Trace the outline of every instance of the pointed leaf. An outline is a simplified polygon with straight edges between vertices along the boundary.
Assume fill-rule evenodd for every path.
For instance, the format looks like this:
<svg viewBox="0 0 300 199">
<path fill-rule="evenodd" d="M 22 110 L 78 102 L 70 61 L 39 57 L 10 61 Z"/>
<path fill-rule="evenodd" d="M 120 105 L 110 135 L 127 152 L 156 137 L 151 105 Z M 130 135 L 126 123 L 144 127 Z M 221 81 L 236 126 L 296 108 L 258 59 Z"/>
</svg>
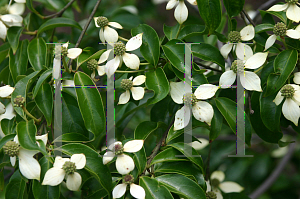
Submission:
<svg viewBox="0 0 300 199">
<path fill-rule="evenodd" d="M 42 68 L 46 68 L 46 63 L 47 47 L 45 42 L 43 38 L 35 38 L 29 43 L 27 51 L 28 51 L 28 58 L 30 63 L 35 71 L 38 71 L 44 69 Z"/>
</svg>

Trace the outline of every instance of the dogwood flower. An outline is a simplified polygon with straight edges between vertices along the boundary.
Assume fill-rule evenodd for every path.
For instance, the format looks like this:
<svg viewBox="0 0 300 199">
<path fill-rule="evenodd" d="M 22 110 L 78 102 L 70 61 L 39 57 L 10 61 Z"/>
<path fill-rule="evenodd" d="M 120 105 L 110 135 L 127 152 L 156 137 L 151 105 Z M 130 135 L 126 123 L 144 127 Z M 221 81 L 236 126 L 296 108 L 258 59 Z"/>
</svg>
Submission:
<svg viewBox="0 0 300 199">
<path fill-rule="evenodd" d="M 209 141 L 203 138 L 198 138 L 199 141 L 194 141 L 190 143 L 187 143 L 194 148 L 196 150 L 200 150 L 204 148 L 208 145 L 209 145 Z"/>
<path fill-rule="evenodd" d="M 133 197 L 139 199 L 144 199 L 146 195 L 145 192 L 144 188 L 140 186 L 133 183 L 134 182 L 134 178 L 133 176 L 128 174 L 123 177 L 123 183 L 118 185 L 114 188 L 112 194 L 114 199 L 115 198 L 120 198 L 125 194 L 127 186 L 128 184 L 130 187 L 130 192 Z"/>
<path fill-rule="evenodd" d="M 128 79 L 123 79 L 121 82 L 121 87 L 126 91 L 120 95 L 118 104 L 126 104 L 129 100 L 130 98 L 130 94 L 129 89 L 132 93 L 133 99 L 136 100 L 141 100 L 143 97 L 145 92 L 143 87 L 133 87 L 135 86 L 143 84 L 145 82 L 146 76 L 144 75 L 139 75 L 132 80 L 133 76 Z"/>
<path fill-rule="evenodd" d="M 11 85 L 8 85 L 0 87 L 0 98 L 5 98 L 10 96 L 14 90 L 16 88 L 9 86 Z M 8 116 L 10 119 L 13 117 L 10 118 L 10 111 L 7 115 L 4 115 L 5 111 L 6 113 L 6 108 L 0 101 L 0 121 Z M 4 135 L 1 128 L 1 123 L 0 125 L 0 136 L 3 137 Z"/>
<path fill-rule="evenodd" d="M 131 38 L 126 44 L 126 45 L 121 42 L 118 42 L 118 43 L 114 45 L 114 50 L 115 58 L 107 62 L 105 66 L 100 66 L 97 68 L 99 76 L 100 75 L 104 75 L 104 70 L 105 68 L 105 72 L 109 78 L 114 74 L 117 69 L 117 68 L 121 66 L 123 61 L 124 61 L 125 65 L 130 68 L 135 70 L 139 69 L 140 61 L 137 55 L 128 53 L 125 52 L 128 51 L 132 51 L 138 49 L 142 44 L 142 37 L 143 33 L 141 33 Z M 112 49 L 110 49 L 103 53 L 100 57 L 98 64 L 100 64 L 108 60 L 109 55 L 112 51 Z"/>
<path fill-rule="evenodd" d="M 25 6 L 26 0 L 15 0 L 15 3 L 11 5 L 10 6 L 11 2 L 11 1 L 9 2 L 8 9 L 9 14 L 20 15 L 22 15 L 23 14 L 25 10 Z"/>
<path fill-rule="evenodd" d="M 123 152 L 127 152 L 131 153 L 139 151 L 143 146 L 144 140 L 133 140 L 126 142 L 123 146 L 121 142 L 118 141 L 114 143 L 107 148 L 111 150 L 111 151 L 106 152 L 103 157 L 103 164 L 107 164 L 108 163 L 113 159 L 115 155 L 117 156 L 116 163 L 116 168 L 119 173 L 123 175 L 127 174 L 133 170 L 135 165 L 133 159 L 129 156 L 123 153 Z"/>
<path fill-rule="evenodd" d="M 174 130 L 179 130 L 183 128 L 188 125 L 189 121 L 184 119 L 186 114 L 190 119 L 190 109 L 192 106 L 192 112 L 194 117 L 201 122 L 206 122 L 209 126 L 213 117 L 214 112 L 212 106 L 207 102 L 201 100 L 209 99 L 214 96 L 219 87 L 211 84 L 204 84 L 199 86 L 196 90 L 194 94 L 192 93 L 186 96 L 185 97 L 184 86 L 185 88 L 184 82 L 170 82 L 170 93 L 172 98 L 174 102 L 178 104 L 183 104 L 185 101 L 185 105 L 177 111 L 175 115 Z"/>
<path fill-rule="evenodd" d="M 14 26 L 22 26 L 22 24 L 23 18 L 21 16 L 12 14 L 8 14 L 4 15 L 0 15 L 0 39 L 1 37 L 4 41 L 5 40 L 7 33 L 8 28 Z"/>
<path fill-rule="evenodd" d="M 80 187 L 82 180 L 81 175 L 75 170 L 79 169 L 83 169 L 85 167 L 86 163 L 86 158 L 84 154 L 74 154 L 69 158 L 63 158 L 59 156 L 56 157 L 52 168 L 47 171 L 45 175 L 43 180 L 42 185 L 46 185 L 55 186 L 61 183 L 66 176 L 66 185 L 69 190 L 74 191 L 78 191 Z"/>
<path fill-rule="evenodd" d="M 300 8 L 296 5 L 299 5 L 298 0 L 285 0 L 286 3 L 285 4 L 281 4 L 275 5 L 268 9 L 267 11 L 274 11 L 276 12 L 285 11 L 286 13 L 287 18 L 291 20 L 296 22 L 297 24 L 300 20 Z"/>
<path fill-rule="evenodd" d="M 117 42 L 118 38 L 118 34 L 117 31 L 112 28 L 108 27 L 111 26 L 115 28 L 122 29 L 124 28 L 118 23 L 116 22 L 109 22 L 107 18 L 102 16 L 98 17 L 94 17 L 95 26 L 99 28 L 100 26 L 100 29 L 99 36 L 102 43 L 105 43 L 106 40 L 109 43 L 113 43 Z"/>
<path fill-rule="evenodd" d="M 4 114 L 6 111 L 6 109 L 4 105 L 0 102 L 0 115 Z"/>
<path fill-rule="evenodd" d="M 239 192 L 243 191 L 245 189 L 238 184 L 234 182 L 230 181 L 223 182 L 225 178 L 225 174 L 221 171 L 214 171 L 211 175 L 211 181 L 206 181 L 207 189 L 207 193 L 212 194 L 214 193 L 217 197 L 217 199 L 223 199 L 223 197 L 220 191 L 220 190 L 224 192 L 224 193 Z M 212 191 L 209 191 L 210 190 Z"/>
<path fill-rule="evenodd" d="M 299 84 L 300 84 L 300 72 L 296 72 L 295 74 L 294 72 L 294 78 L 293 79 L 294 83 Z"/>
<path fill-rule="evenodd" d="M 283 22 L 279 22 L 274 26 L 273 31 L 274 34 L 270 36 L 267 40 L 265 45 L 265 49 L 264 51 L 271 47 L 275 42 L 277 37 L 278 36 L 282 37 L 286 35 L 287 36 L 294 39 L 299 39 L 300 37 L 300 25 L 298 25 L 295 30 L 293 29 L 289 29 L 288 31 L 286 26 Z"/>
<path fill-rule="evenodd" d="M 287 85 L 283 86 L 276 96 L 276 98 L 272 101 L 277 105 L 279 105 L 284 99 L 285 97 L 285 100 L 282 107 L 282 112 L 286 119 L 291 121 L 297 126 L 298 126 L 298 122 L 300 115 L 300 107 L 299 109 L 300 101 L 300 86 L 293 84 L 285 84 Z"/>
<path fill-rule="evenodd" d="M 222 88 L 227 88 L 229 87 L 235 82 L 236 78 L 236 74 L 240 74 L 241 82 L 242 86 L 247 90 L 253 90 L 257 91 L 262 92 L 261 86 L 260 84 L 261 82 L 259 77 L 253 72 L 248 71 L 244 71 L 244 68 L 251 69 L 256 69 L 260 67 L 265 63 L 268 53 L 269 52 L 264 52 L 266 53 L 257 53 L 249 58 L 249 59 L 245 61 L 239 60 L 235 60 L 232 65 L 230 70 L 223 73 L 220 78 L 219 83 Z"/>
<path fill-rule="evenodd" d="M 187 20 L 188 16 L 188 10 L 183 0 L 170 0 L 166 6 L 166 10 L 168 10 L 172 9 L 176 6 L 174 13 L 174 16 L 178 23 L 181 24 L 185 22 Z M 197 1 L 195 0 L 186 0 L 192 5 L 197 5 Z"/>
<path fill-rule="evenodd" d="M 237 31 L 231 31 L 228 36 L 228 39 L 229 43 L 221 47 L 220 51 L 224 58 L 226 58 L 229 56 L 228 55 L 233 48 L 236 47 L 235 52 L 236 50 L 236 56 L 241 60 L 247 59 L 254 54 L 250 46 L 246 45 L 248 44 L 241 43 L 241 41 L 248 41 L 253 39 L 255 34 L 255 31 L 253 26 L 251 25 L 249 25 L 245 27 L 239 32 Z"/>
<path fill-rule="evenodd" d="M 69 42 L 66 43 L 62 45 L 62 51 L 61 49 L 62 56 L 66 56 L 71 59 L 75 59 L 82 53 L 82 49 L 80 48 L 72 48 L 68 49 Z"/>
<path fill-rule="evenodd" d="M 5 136 L 2 130 L 1 125 L 1 120 L 4 119 L 8 119 L 10 120 L 17 115 L 15 114 L 14 109 L 11 103 L 9 103 L 5 108 L 5 112 L 4 114 L 0 114 L 0 137 L 4 137 Z"/>
<path fill-rule="evenodd" d="M 5 155 L 6 154 L 10 156 L 10 161 L 13 167 L 15 164 L 16 160 L 16 156 L 18 156 L 19 162 L 19 167 L 20 171 L 24 177 L 25 176 L 28 179 L 35 179 L 40 180 L 40 176 L 41 168 L 38 162 L 35 158 L 33 158 L 34 155 L 40 151 L 33 150 L 29 150 L 25 149 L 19 145 L 19 142 L 17 134 L 12 141 L 8 141 L 3 147 Z M 46 146 L 46 144 L 48 139 L 48 134 L 45 134 L 41 136 L 36 136 L 36 140 L 42 140 Z"/>
</svg>

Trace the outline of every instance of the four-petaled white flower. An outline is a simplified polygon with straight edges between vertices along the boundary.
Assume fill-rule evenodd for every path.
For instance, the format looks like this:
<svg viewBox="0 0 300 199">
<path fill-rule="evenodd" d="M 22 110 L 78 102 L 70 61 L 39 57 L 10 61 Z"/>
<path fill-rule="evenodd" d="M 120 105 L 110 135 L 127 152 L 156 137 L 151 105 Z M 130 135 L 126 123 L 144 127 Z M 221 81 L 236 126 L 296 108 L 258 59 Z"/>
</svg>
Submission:
<svg viewBox="0 0 300 199">
<path fill-rule="evenodd" d="M 237 31 L 231 31 L 228 36 L 228 39 L 229 43 L 221 47 L 220 51 L 224 58 L 227 58 L 232 49 L 236 46 L 235 52 L 236 50 L 236 56 L 241 60 L 247 59 L 254 54 L 250 46 L 246 45 L 248 44 L 241 43 L 241 41 L 248 41 L 253 39 L 255 34 L 255 31 L 253 26 L 251 25 L 249 25 L 245 27 L 239 32 Z"/>
<path fill-rule="evenodd" d="M 130 97 L 130 90 L 132 93 L 133 99 L 136 100 L 141 100 L 144 96 L 144 94 L 145 92 L 143 87 L 133 87 L 135 86 L 143 84 L 145 82 L 146 76 L 144 75 L 139 75 L 132 80 L 133 76 L 128 79 L 123 79 L 121 82 L 121 87 L 126 91 L 120 95 L 118 104 L 125 104 L 129 101 Z"/>
<path fill-rule="evenodd" d="M 107 18 L 102 16 L 98 17 L 94 17 L 95 26 L 99 28 L 100 26 L 100 29 L 99 36 L 102 43 L 105 43 L 106 40 L 109 43 L 113 43 L 117 42 L 118 38 L 118 34 L 117 31 L 112 28 L 108 27 L 111 26 L 115 28 L 122 29 L 124 28 L 118 23 L 116 22 L 109 22 Z"/>
<path fill-rule="evenodd" d="M 237 73 L 240 75 L 241 83 L 243 87 L 247 90 L 253 90 L 257 91 L 262 92 L 260 77 L 253 72 L 248 71 L 244 71 L 244 68 L 251 69 L 256 69 L 260 67 L 265 63 L 268 53 L 269 52 L 264 52 L 266 53 L 257 53 L 249 58 L 249 59 L 245 61 L 239 60 L 235 60 L 232 65 L 230 70 L 223 73 L 220 78 L 219 83 L 222 88 L 227 88 L 229 87 L 235 82 Z"/>
<path fill-rule="evenodd" d="M 271 47 L 275 42 L 278 36 L 282 37 L 286 35 L 287 36 L 294 39 L 300 39 L 300 25 L 298 25 L 295 30 L 293 29 L 289 29 L 288 31 L 286 25 L 282 22 L 278 22 L 274 27 L 273 32 L 274 34 L 270 36 L 267 40 L 265 45 L 265 49 L 264 51 Z"/>
<path fill-rule="evenodd" d="M 9 141 L 3 146 L 4 152 L 10 156 L 10 161 L 13 167 L 15 164 L 16 160 L 16 156 L 18 156 L 19 162 L 19 169 L 23 176 L 24 176 L 28 179 L 33 179 L 40 180 L 40 176 L 41 168 L 38 161 L 33 157 L 35 154 L 39 153 L 39 151 L 33 150 L 29 150 L 25 149 L 19 145 L 19 142 L 18 137 L 16 134 L 13 141 Z M 45 134 L 40 136 L 36 136 L 36 140 L 42 140 L 46 146 L 46 144 L 48 139 L 48 134 Z"/>
<path fill-rule="evenodd" d="M 69 158 L 63 158 L 59 156 L 56 157 L 52 168 L 47 171 L 45 175 L 43 180 L 42 185 L 46 185 L 55 186 L 61 183 L 66 176 L 66 185 L 69 190 L 74 191 L 78 191 L 80 187 L 82 180 L 81 175 L 75 170 L 79 169 L 83 169 L 85 167 L 86 163 L 86 158 L 84 154 L 74 154 Z"/>
<path fill-rule="evenodd" d="M 279 105 L 284 99 L 285 97 L 285 100 L 282 107 L 282 112 L 286 119 L 290 120 L 291 121 L 297 126 L 298 126 L 298 122 L 300 115 L 300 107 L 299 109 L 300 101 L 300 86 L 293 84 L 288 84 L 284 86 L 283 86 L 276 96 L 276 98 L 272 101 L 277 105 Z"/>
<path fill-rule="evenodd" d="M 168 10 L 172 9 L 176 6 L 174 13 L 174 16 L 178 23 L 181 24 L 185 22 L 187 20 L 188 16 L 188 10 L 183 0 L 170 0 L 166 6 L 166 10 Z M 197 5 L 197 1 L 195 0 L 186 0 L 192 5 Z"/>
<path fill-rule="evenodd" d="M 204 84 L 199 86 L 196 90 L 194 94 L 192 93 L 185 97 L 185 86 L 184 82 L 170 82 L 170 93 L 172 98 L 174 102 L 178 104 L 183 104 L 185 100 L 185 106 L 178 110 L 175 115 L 174 130 L 179 130 L 187 126 L 189 122 L 190 116 L 190 107 L 192 107 L 192 112 L 194 117 L 201 122 L 206 122 L 209 126 L 214 115 L 213 107 L 207 102 L 200 100 L 205 100 L 210 98 L 214 96 L 219 87 L 211 84 Z"/>
<path fill-rule="evenodd" d="M 15 2 L 14 4 L 10 5 L 11 1 L 10 2 L 8 6 L 8 10 L 9 14 L 20 15 L 22 15 L 24 13 L 25 9 L 26 0 L 14 0 Z"/>
<path fill-rule="evenodd" d="M 103 164 L 107 164 L 108 163 L 113 159 L 115 155 L 117 155 L 116 164 L 116 168 L 119 173 L 123 175 L 127 174 L 133 170 L 135 165 L 133 159 L 129 156 L 123 153 L 123 152 L 127 152 L 131 153 L 139 151 L 143 146 L 144 140 L 132 140 L 125 143 L 124 146 L 119 141 L 112 144 L 107 148 L 111 150 L 111 151 L 106 152 L 103 157 Z"/>
<path fill-rule="evenodd" d="M 11 120 L 12 118 L 16 116 L 16 112 L 15 114 L 14 109 L 11 103 L 10 103 L 6 106 L 5 110 L 5 113 L 4 114 L 0 114 L 0 137 L 4 137 L 5 136 L 2 130 L 1 125 L 1 120 L 3 119 L 7 119 Z"/>
<path fill-rule="evenodd" d="M 287 18 L 298 23 L 300 20 L 300 8 L 295 4 L 298 4 L 299 6 L 298 0 L 286 0 L 286 2 L 285 4 L 281 4 L 275 5 L 268 9 L 267 11 L 274 11 L 278 12 L 282 11 L 286 11 L 286 14 Z"/>
<path fill-rule="evenodd" d="M 82 49 L 80 48 L 72 48 L 68 49 L 69 42 L 68 42 L 62 45 L 62 55 L 65 56 L 66 56 L 71 59 L 75 59 L 82 53 Z"/>
<path fill-rule="evenodd" d="M 127 175 L 123 177 L 123 183 L 116 186 L 113 190 L 112 194 L 114 199 L 116 198 L 120 198 L 124 195 L 126 191 L 127 185 L 130 185 L 130 192 L 133 197 L 139 199 L 145 199 L 145 192 L 144 188 L 140 186 L 133 183 L 134 181 L 134 179 L 132 175 Z"/>
<path fill-rule="evenodd" d="M 142 37 L 143 33 L 141 33 L 131 38 L 126 44 L 126 47 L 122 42 L 118 42 L 118 43 L 114 45 L 114 50 L 115 58 L 107 62 L 105 66 L 99 66 L 97 67 L 98 73 L 100 76 L 105 74 L 106 73 L 109 78 L 114 74 L 117 69 L 117 68 L 121 66 L 123 61 L 124 61 L 125 65 L 130 68 L 135 70 L 139 69 L 140 61 L 137 55 L 128 53 L 125 52 L 128 51 L 133 51 L 139 48 L 142 44 Z M 100 57 L 98 64 L 100 64 L 104 62 L 108 59 L 109 55 L 112 51 L 112 49 L 110 49 L 103 53 Z"/>
<path fill-rule="evenodd" d="M 5 40 L 7 33 L 8 27 L 17 26 L 22 26 L 22 24 L 23 18 L 21 16 L 12 14 L 8 14 L 4 15 L 0 15 L 0 39 L 1 37 L 4 41 Z"/>
<path fill-rule="evenodd" d="M 8 85 L 0 87 L 0 98 L 5 98 L 11 95 L 15 88 L 14 87 L 10 87 L 10 85 Z M 6 111 L 6 109 L 4 105 L 0 102 L 0 115 L 4 114 Z M 0 132 L 2 132 L 1 130 L 0 128 Z M 0 117 L 1 118 L 1 115 Z M 1 122 L 1 119 L 0 120 Z"/>
<path fill-rule="evenodd" d="M 217 197 L 217 199 L 223 199 L 223 197 L 219 189 L 220 189 L 225 193 L 237 192 L 241 192 L 245 189 L 238 184 L 234 182 L 230 181 L 223 182 L 225 178 L 225 174 L 221 171 L 214 171 L 211 175 L 210 179 L 212 180 L 210 182 L 206 180 L 207 190 L 208 192 L 209 190 L 215 193 Z"/>
</svg>

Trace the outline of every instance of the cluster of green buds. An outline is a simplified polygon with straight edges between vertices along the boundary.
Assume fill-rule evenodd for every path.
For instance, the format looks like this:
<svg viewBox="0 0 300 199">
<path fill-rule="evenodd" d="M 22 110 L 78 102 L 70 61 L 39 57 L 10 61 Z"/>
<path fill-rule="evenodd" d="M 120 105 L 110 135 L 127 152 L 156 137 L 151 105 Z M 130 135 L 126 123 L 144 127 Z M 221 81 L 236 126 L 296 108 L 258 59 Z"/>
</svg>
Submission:
<svg viewBox="0 0 300 199">
<path fill-rule="evenodd" d="M 209 199 L 217 199 L 217 196 L 214 192 L 210 191 L 208 192 L 206 192 L 206 198 Z"/>
<path fill-rule="evenodd" d="M 120 56 L 124 55 L 126 51 L 126 47 L 125 44 L 120 41 L 118 42 L 114 45 L 114 54 L 118 56 Z"/>
<path fill-rule="evenodd" d="M 67 56 L 68 52 L 68 48 L 67 47 L 63 47 L 62 45 L 61 50 L 61 55 L 65 57 Z"/>
<path fill-rule="evenodd" d="M 67 175 L 71 174 L 75 174 L 73 173 L 77 170 L 76 169 L 75 163 L 70 161 L 66 161 L 63 166 L 63 168 L 65 171 Z"/>
<path fill-rule="evenodd" d="M 97 68 L 98 64 L 96 60 L 97 59 L 92 59 L 88 61 L 87 62 L 87 68 L 90 68 L 88 69 L 93 70 Z"/>
<path fill-rule="evenodd" d="M 14 141 L 9 141 L 3 146 L 4 152 L 4 153 L 10 156 L 10 157 L 14 157 L 18 155 L 20 147 L 19 144 Z"/>
<path fill-rule="evenodd" d="M 190 107 L 194 106 L 197 102 L 198 100 L 194 94 L 192 93 L 185 95 L 183 97 L 184 104 L 189 107 Z"/>
<path fill-rule="evenodd" d="M 285 24 L 286 23 L 280 22 L 279 22 L 274 26 L 273 31 L 273 33 L 277 36 L 285 36 L 286 34 L 287 28 Z"/>
<path fill-rule="evenodd" d="M 212 187 L 216 187 L 215 188 L 219 186 L 220 182 L 218 179 L 214 178 L 211 180 L 211 183 Z"/>
<path fill-rule="evenodd" d="M 3 15 L 8 14 L 7 9 L 7 5 L 3 5 L 5 6 L 1 6 L 0 9 L 0 15 Z"/>
<path fill-rule="evenodd" d="M 297 0 L 284 0 L 288 3 L 297 3 L 299 1 Z"/>
<path fill-rule="evenodd" d="M 231 70 L 233 70 L 234 73 L 240 74 L 244 72 L 244 64 L 242 60 L 236 60 L 232 63 Z"/>
<path fill-rule="evenodd" d="M 281 96 L 288 98 L 292 98 L 294 96 L 295 90 L 291 85 L 285 85 L 281 90 Z"/>
<path fill-rule="evenodd" d="M 97 25 L 101 27 L 102 28 L 103 28 L 108 25 L 109 21 L 106 17 L 100 16 L 99 18 L 98 16 L 96 23 L 97 21 Z"/>
<path fill-rule="evenodd" d="M 123 179 L 123 183 L 128 184 L 130 184 L 134 182 L 134 178 L 133 175 L 128 174 L 124 176 Z"/>
<path fill-rule="evenodd" d="M 133 81 L 129 79 L 123 79 L 121 82 L 121 88 L 123 88 L 125 90 L 130 90 L 131 89 L 133 85 Z"/>
<path fill-rule="evenodd" d="M 228 36 L 228 39 L 230 43 L 239 43 L 241 41 L 241 37 L 240 32 L 236 31 L 231 31 Z"/>
<path fill-rule="evenodd" d="M 14 100 L 14 106 L 17 107 L 22 107 L 23 106 L 25 102 L 25 98 L 20 95 L 18 95 Z"/>
<path fill-rule="evenodd" d="M 115 155 L 119 155 L 123 153 L 124 149 L 122 144 L 115 144 L 114 149 L 114 151 Z"/>
</svg>

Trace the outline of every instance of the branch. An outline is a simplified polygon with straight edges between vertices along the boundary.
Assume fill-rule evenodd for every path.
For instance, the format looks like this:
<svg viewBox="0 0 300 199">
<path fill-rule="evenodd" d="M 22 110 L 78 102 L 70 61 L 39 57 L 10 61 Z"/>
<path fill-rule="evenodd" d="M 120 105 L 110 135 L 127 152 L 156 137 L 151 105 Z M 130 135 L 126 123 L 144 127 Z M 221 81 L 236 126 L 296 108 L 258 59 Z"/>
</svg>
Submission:
<svg viewBox="0 0 300 199">
<path fill-rule="evenodd" d="M 212 68 L 209 66 L 207 66 L 195 60 L 193 61 L 198 65 L 202 66 L 204 68 L 214 71 L 218 72 L 223 73 L 222 71 L 218 69 Z"/>
<path fill-rule="evenodd" d="M 251 18 L 248 14 L 248 13 L 243 10 L 242 11 L 242 12 L 249 22 L 255 27 L 255 24 Z"/>
<path fill-rule="evenodd" d="M 266 2 L 259 7 L 258 7 L 256 12 L 253 18 L 253 20 L 257 20 L 256 19 L 259 15 L 260 12 L 258 11 L 263 10 L 270 7 L 272 5 L 277 1 L 279 0 L 270 0 Z"/>
<path fill-rule="evenodd" d="M 63 13 L 75 0 L 71 0 L 62 10 L 56 13 L 46 16 L 42 17 L 45 19 L 46 19 L 58 16 L 62 15 Z"/>
</svg>

